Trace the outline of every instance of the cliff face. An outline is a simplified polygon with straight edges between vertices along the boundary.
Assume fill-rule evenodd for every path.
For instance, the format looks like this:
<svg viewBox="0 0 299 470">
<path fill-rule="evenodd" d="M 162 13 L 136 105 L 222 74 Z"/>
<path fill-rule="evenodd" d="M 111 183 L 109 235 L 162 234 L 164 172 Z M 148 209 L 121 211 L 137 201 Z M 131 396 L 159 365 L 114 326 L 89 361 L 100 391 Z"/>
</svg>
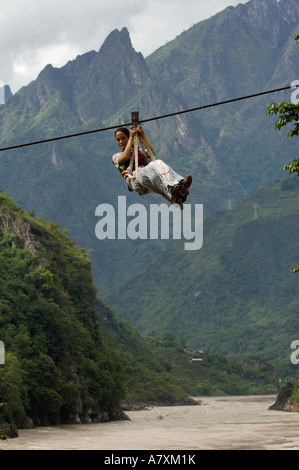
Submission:
<svg viewBox="0 0 299 470">
<path fill-rule="evenodd" d="M 13 234 L 17 235 L 18 238 L 22 240 L 25 250 L 26 250 L 34 256 L 36 252 L 33 239 L 33 236 L 31 232 L 31 228 L 30 223 L 22 220 L 18 220 L 10 213 L 4 210 L 0 211 L 0 225 L 1 229 L 5 232 L 11 230 Z"/>
<path fill-rule="evenodd" d="M 280 390 L 277 396 L 275 403 L 268 408 L 271 410 L 275 410 L 289 412 L 299 412 L 299 397 L 298 393 L 299 389 L 299 380 L 295 381 L 292 381 L 282 385 Z"/>
<path fill-rule="evenodd" d="M 120 32 L 116 30 L 109 35 L 99 51 L 94 57 L 89 66 L 82 70 L 74 86 L 74 99 L 78 107 L 78 111 L 83 122 L 87 121 L 92 118 L 106 119 L 116 112 L 138 93 L 148 87 L 150 81 L 146 63 L 142 55 L 133 49 L 129 35 L 128 30 L 124 27 Z"/>
</svg>

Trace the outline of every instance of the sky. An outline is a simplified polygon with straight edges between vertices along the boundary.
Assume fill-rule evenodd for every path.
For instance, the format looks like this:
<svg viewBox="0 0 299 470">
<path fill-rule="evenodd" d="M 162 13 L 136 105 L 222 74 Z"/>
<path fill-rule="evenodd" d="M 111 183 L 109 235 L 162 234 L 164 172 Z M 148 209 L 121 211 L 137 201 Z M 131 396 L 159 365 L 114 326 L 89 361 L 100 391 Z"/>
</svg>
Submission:
<svg viewBox="0 0 299 470">
<path fill-rule="evenodd" d="M 141 0 L 86 0 L 82 1 L 66 0 L 0 0 L 0 87 L 8 83 L 13 93 L 17 92 L 20 88 L 34 80 L 47 64 L 51 64 L 55 67 L 61 67 L 81 54 L 94 50 L 98 51 L 108 35 L 115 29 L 121 30 L 124 26 L 128 28 L 134 49 L 145 57 L 195 24 L 210 17 L 229 6 L 235 6 L 240 3 L 245 3 L 249 0 Z"/>
</svg>

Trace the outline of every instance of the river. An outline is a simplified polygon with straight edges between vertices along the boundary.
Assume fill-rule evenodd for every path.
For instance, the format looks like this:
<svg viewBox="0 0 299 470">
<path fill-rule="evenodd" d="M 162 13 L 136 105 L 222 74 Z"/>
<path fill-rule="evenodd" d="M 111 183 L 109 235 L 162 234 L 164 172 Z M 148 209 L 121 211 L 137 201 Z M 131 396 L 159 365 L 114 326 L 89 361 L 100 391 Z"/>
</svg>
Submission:
<svg viewBox="0 0 299 470">
<path fill-rule="evenodd" d="M 34 428 L 29 430 L 19 430 L 19 437 L 6 441 L 0 442 L 0 450 L 163 450 L 299 450 L 299 413 L 282 412 L 267 409 L 275 400 L 275 396 L 248 396 L 230 397 L 198 397 L 203 404 L 192 406 L 151 407 L 146 410 L 126 412 L 131 421 L 122 421 L 106 423 L 83 425 L 66 425 Z"/>
</svg>

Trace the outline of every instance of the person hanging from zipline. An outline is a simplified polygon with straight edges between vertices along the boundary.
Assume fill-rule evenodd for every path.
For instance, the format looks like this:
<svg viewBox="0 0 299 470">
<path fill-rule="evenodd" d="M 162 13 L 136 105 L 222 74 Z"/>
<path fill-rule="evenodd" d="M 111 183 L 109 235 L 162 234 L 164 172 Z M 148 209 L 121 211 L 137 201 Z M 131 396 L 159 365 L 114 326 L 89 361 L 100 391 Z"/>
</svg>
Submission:
<svg viewBox="0 0 299 470">
<path fill-rule="evenodd" d="M 117 167 L 122 175 L 126 180 L 129 190 L 138 192 L 141 196 L 152 192 L 160 194 L 172 204 L 178 204 L 183 210 L 183 204 L 186 200 L 189 193 L 189 189 L 192 182 L 192 177 L 189 173 L 185 178 L 178 174 L 162 160 L 155 158 L 155 152 L 144 131 L 141 125 L 133 126 L 129 130 L 125 127 L 118 128 L 115 132 L 116 143 L 122 151 L 113 155 L 112 160 L 113 164 Z M 137 147 L 138 144 L 137 137 L 141 145 L 142 151 Z"/>
</svg>

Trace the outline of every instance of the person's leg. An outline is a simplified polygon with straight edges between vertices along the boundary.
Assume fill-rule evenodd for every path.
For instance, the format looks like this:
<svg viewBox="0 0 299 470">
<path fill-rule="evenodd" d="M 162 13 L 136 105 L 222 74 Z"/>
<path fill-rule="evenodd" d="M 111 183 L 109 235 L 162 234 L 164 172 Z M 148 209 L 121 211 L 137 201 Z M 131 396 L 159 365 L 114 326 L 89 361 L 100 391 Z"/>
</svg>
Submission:
<svg viewBox="0 0 299 470">
<path fill-rule="evenodd" d="M 133 191 L 135 191 L 140 195 L 142 196 L 149 193 L 150 192 L 152 192 L 144 186 L 140 184 L 140 182 L 135 179 L 131 178 L 128 184 L 129 188 Z"/>
<path fill-rule="evenodd" d="M 187 196 L 189 193 L 189 187 L 192 181 L 191 174 L 184 178 L 175 172 L 174 170 L 161 160 L 154 160 L 147 166 L 139 168 L 137 178 L 137 180 L 132 179 L 130 182 L 132 189 L 140 194 L 146 194 L 141 190 L 145 187 L 148 192 L 154 192 L 160 194 L 170 202 L 179 204 L 181 208 L 184 207 L 182 203 L 186 201 Z"/>
<path fill-rule="evenodd" d="M 192 183 L 192 176 L 189 174 L 184 178 L 176 172 L 170 167 L 161 160 L 156 160 L 153 165 L 159 177 L 158 185 L 164 194 L 169 198 L 169 193 L 171 194 L 171 202 L 181 204 L 186 201 L 187 197 L 189 194 L 189 189 Z"/>
<path fill-rule="evenodd" d="M 171 189 L 179 184 L 180 180 L 183 180 L 183 177 L 174 172 L 170 167 L 161 160 L 155 160 L 145 167 L 141 168 L 138 173 L 138 179 L 141 185 L 145 187 L 151 191 L 162 195 L 166 197 L 171 203 L 172 201 Z"/>
</svg>

